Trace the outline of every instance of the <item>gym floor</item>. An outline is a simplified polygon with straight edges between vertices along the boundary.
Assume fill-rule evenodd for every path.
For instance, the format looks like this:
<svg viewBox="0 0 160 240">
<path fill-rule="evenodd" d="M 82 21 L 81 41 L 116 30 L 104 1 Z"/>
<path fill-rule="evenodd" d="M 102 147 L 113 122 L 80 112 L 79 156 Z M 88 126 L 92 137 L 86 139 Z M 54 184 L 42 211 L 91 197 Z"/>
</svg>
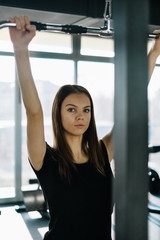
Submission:
<svg viewBox="0 0 160 240">
<path fill-rule="evenodd" d="M 3 206 L 2 208 L 1 206 L 0 225 L 1 230 L 0 233 L 0 239 L 4 239 L 29 240 L 42 240 L 44 235 L 48 228 L 48 219 L 43 217 L 42 219 L 42 215 L 38 212 L 36 211 L 30 212 L 25 212 L 17 213 L 16 209 L 17 209 L 18 206 Z M 148 240 L 159 240 L 160 238 L 160 214 L 150 213 L 149 212 L 148 219 Z M 149 208 L 154 209 L 160 210 L 160 196 L 157 196 L 149 195 Z M 114 240 L 114 223 L 112 232 L 113 236 L 113 240 Z"/>
<path fill-rule="evenodd" d="M 150 213 L 149 212 L 148 219 L 148 237 L 149 235 L 148 239 L 151 240 L 159 240 L 160 238 L 160 214 Z M 160 211 L 160 194 L 159 196 L 155 196 L 151 194 L 149 194 L 149 201 L 148 208 L 151 209 Z"/>
<path fill-rule="evenodd" d="M 18 207 L 16 206 L 5 206 L 1 208 L 0 225 L 1 231 L 0 235 L 0 239 L 4 239 L 9 240 L 7 239 L 26 240 L 42 240 L 44 235 L 48 228 L 48 220 L 42 217 L 40 213 L 36 211 L 31 212 L 27 212 L 17 213 L 16 208 Z"/>
</svg>

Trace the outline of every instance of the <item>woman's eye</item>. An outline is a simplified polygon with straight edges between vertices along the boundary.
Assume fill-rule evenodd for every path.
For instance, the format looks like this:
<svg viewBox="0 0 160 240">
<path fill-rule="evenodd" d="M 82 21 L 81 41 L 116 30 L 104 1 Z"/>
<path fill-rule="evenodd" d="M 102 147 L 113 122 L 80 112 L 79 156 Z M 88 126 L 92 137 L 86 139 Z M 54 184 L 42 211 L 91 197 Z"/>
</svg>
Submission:
<svg viewBox="0 0 160 240">
<path fill-rule="evenodd" d="M 88 113 L 89 111 L 90 113 L 90 109 L 84 109 L 84 112 Z"/>
<path fill-rule="evenodd" d="M 68 111 L 71 112 L 75 112 L 75 109 L 73 108 L 69 108 Z"/>
</svg>

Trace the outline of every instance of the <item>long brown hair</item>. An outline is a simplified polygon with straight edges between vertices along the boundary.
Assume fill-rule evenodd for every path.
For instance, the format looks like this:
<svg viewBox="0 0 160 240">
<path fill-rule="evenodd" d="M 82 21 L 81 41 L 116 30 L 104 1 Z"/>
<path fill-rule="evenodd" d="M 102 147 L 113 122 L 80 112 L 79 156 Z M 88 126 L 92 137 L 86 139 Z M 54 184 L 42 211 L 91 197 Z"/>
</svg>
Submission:
<svg viewBox="0 0 160 240">
<path fill-rule="evenodd" d="M 83 152 L 89 156 L 89 161 L 93 163 L 98 170 L 103 174 L 104 174 L 104 162 L 97 135 L 95 120 L 94 113 L 94 108 L 92 99 L 90 94 L 87 89 L 79 85 L 65 85 L 60 88 L 55 97 L 52 108 L 52 122 L 54 142 L 54 149 L 58 158 L 59 168 L 60 174 L 63 178 L 63 175 L 70 183 L 71 175 L 71 171 L 70 173 L 71 168 L 75 168 L 75 166 L 73 156 L 70 148 L 65 138 L 64 134 L 64 130 L 62 125 L 61 116 L 61 106 L 64 99 L 69 95 L 74 93 L 85 94 L 87 95 L 90 100 L 91 106 L 91 118 L 89 126 L 85 133 L 83 135 L 82 144 L 82 148 Z"/>
</svg>

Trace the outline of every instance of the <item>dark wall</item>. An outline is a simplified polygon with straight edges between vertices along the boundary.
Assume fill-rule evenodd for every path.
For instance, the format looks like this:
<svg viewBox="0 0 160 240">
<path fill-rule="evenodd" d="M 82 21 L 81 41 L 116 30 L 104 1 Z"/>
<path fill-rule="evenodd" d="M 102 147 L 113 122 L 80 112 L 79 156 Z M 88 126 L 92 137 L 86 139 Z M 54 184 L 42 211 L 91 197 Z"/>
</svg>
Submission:
<svg viewBox="0 0 160 240">
<path fill-rule="evenodd" d="M 0 5 L 7 6 L 17 7 L 22 8 L 32 9 L 57 12 L 64 13 L 79 15 L 81 15 L 90 17 L 94 17 L 103 18 L 104 7 L 105 5 L 105 0 L 78 0 L 80 1 L 74 0 L 43 0 L 45 1 L 35 0 L 31 1 L 27 0 L 16 0 L 12 1 L 4 0 L 0 1 Z"/>
<path fill-rule="evenodd" d="M 160 1 L 158 0 L 150 0 L 150 23 L 154 25 L 160 25 Z"/>
<path fill-rule="evenodd" d="M 78 0 L 80 1 L 74 0 L 43 0 L 45 1 L 35 0 L 31 1 L 27 0 L 9 0 L 11 1 L 5 0 L 0 0 L 0 5 L 16 7 L 31 9 L 41 10 L 55 12 L 73 14 L 86 16 L 88 17 L 103 18 L 104 8 L 105 4 L 105 0 Z M 160 1 L 158 0 L 149 0 L 150 4 L 149 19 L 149 24 L 158 25 L 160 25 L 160 12 L 159 14 L 160 8 Z M 119 3 L 120 5 L 120 0 Z"/>
</svg>

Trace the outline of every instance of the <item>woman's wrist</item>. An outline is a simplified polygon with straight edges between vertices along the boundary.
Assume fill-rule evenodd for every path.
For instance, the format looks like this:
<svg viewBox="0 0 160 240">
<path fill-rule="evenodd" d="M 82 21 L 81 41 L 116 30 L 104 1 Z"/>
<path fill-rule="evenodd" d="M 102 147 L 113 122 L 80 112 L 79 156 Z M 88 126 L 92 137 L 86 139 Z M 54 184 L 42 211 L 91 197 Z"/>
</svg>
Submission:
<svg viewBox="0 0 160 240">
<path fill-rule="evenodd" d="M 155 59 L 157 59 L 159 57 L 160 53 L 160 52 L 153 48 L 150 52 L 149 54 L 150 56 L 151 57 Z"/>
<path fill-rule="evenodd" d="M 24 52 L 28 51 L 28 46 L 27 45 L 25 46 L 18 46 L 20 45 L 17 46 L 13 45 L 14 51 L 15 52 Z"/>
</svg>

